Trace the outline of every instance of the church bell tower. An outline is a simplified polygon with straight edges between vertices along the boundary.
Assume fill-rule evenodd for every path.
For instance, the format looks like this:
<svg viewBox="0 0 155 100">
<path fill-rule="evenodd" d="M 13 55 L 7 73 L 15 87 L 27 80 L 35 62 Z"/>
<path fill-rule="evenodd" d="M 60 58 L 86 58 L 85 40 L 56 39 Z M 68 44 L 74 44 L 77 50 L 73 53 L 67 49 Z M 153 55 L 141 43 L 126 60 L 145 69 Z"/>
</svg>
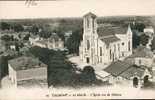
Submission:
<svg viewBox="0 0 155 100">
<path fill-rule="evenodd" d="M 83 21 L 84 32 L 83 37 L 84 46 L 83 50 L 84 49 L 83 51 L 85 52 L 85 62 L 89 63 L 93 63 L 93 54 L 94 50 L 93 48 L 95 47 L 95 43 L 94 39 L 95 41 L 95 36 L 97 33 L 97 19 L 96 21 L 97 16 L 94 14 L 90 12 L 88 13 L 85 15 L 84 14 Z"/>
</svg>

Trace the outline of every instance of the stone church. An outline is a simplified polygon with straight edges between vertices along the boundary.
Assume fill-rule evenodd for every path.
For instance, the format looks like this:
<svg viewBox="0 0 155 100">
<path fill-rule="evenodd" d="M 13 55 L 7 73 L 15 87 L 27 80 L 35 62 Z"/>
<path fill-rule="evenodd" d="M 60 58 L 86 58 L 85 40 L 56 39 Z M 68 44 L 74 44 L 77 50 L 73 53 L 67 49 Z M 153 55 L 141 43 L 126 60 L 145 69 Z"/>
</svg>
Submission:
<svg viewBox="0 0 155 100">
<path fill-rule="evenodd" d="M 97 64 L 101 63 L 105 64 L 109 64 L 112 62 L 123 59 L 128 56 L 132 54 L 132 32 L 130 26 L 131 25 L 124 27 L 109 25 L 101 25 L 97 23 L 97 16 L 94 14 L 90 12 L 83 16 L 83 30 L 84 28 L 83 35 L 83 39 L 81 42 L 79 49 L 80 59 L 84 62 L 88 63 L 89 64 Z"/>
</svg>

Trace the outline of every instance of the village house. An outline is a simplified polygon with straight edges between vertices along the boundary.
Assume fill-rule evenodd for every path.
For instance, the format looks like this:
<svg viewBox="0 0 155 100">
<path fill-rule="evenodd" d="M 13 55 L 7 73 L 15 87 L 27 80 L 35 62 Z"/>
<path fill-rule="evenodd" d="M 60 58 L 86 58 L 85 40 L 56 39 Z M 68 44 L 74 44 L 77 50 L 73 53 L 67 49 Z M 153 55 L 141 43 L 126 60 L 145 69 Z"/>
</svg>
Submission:
<svg viewBox="0 0 155 100">
<path fill-rule="evenodd" d="M 130 64 L 134 64 L 138 66 L 145 66 L 150 69 L 152 70 L 153 81 L 155 81 L 155 56 L 153 52 L 148 48 L 144 46 L 139 46 L 134 53 L 134 54 L 126 58 L 125 61 L 129 62 Z"/>
<path fill-rule="evenodd" d="M 136 65 L 139 66 L 143 65 L 144 66 L 151 67 L 155 66 L 152 64 L 154 64 L 154 60 L 155 58 L 153 52 L 149 49 L 144 46 L 139 46 L 134 53 L 130 56 L 125 59 L 127 60 L 131 63 Z"/>
<path fill-rule="evenodd" d="M 152 75 L 152 71 L 148 70 L 150 69 L 144 66 L 141 66 L 133 65 L 129 63 L 122 61 L 118 61 L 111 63 L 109 66 L 104 69 L 104 71 L 105 71 L 111 75 L 107 76 L 107 81 L 112 84 L 127 85 L 137 87 L 141 87 L 145 85 L 146 83 L 147 85 L 147 82 L 153 78 Z"/>
<path fill-rule="evenodd" d="M 147 35 L 151 37 L 152 36 L 154 35 L 154 30 L 152 26 L 147 26 L 145 27 L 143 32 L 147 34 Z"/>
<path fill-rule="evenodd" d="M 60 37 L 55 33 L 54 33 L 47 39 L 41 38 L 38 36 L 33 36 L 29 38 L 30 44 L 34 46 L 38 46 L 42 48 L 54 49 L 58 50 L 56 49 L 60 49 L 60 50 L 64 48 L 64 42 L 60 39 L 62 38 L 58 38 Z"/>
<path fill-rule="evenodd" d="M 143 31 L 145 35 L 149 36 L 148 42 L 146 46 L 147 48 L 151 49 L 150 45 L 152 44 L 152 41 L 154 37 L 154 30 L 152 26 L 146 26 L 148 27 L 144 28 L 144 31 Z"/>
<path fill-rule="evenodd" d="M 10 44 L 10 49 L 12 50 L 16 50 L 16 46 L 12 44 L 11 46 Z"/>
<path fill-rule="evenodd" d="M 35 58 L 23 56 L 16 58 L 8 61 L 8 68 L 9 74 L 9 78 L 13 86 L 18 87 L 23 86 L 21 87 L 29 86 L 27 87 L 32 86 L 39 86 L 43 87 L 41 86 L 47 87 L 47 65 L 46 65 L 37 59 Z"/>
<path fill-rule="evenodd" d="M 49 39 L 48 37 L 48 41 L 47 45 L 49 49 L 63 49 L 64 47 L 64 43 L 60 37 L 55 33 L 53 33 L 50 37 Z"/>
<path fill-rule="evenodd" d="M 36 41 L 41 40 L 43 39 L 41 38 L 37 35 L 31 35 L 29 38 L 30 44 L 33 45 L 34 45 Z"/>
<path fill-rule="evenodd" d="M 112 26 L 105 26 L 101 25 L 101 26 L 97 24 L 97 16 L 90 12 L 83 16 L 83 30 L 84 28 L 83 37 L 83 42 L 82 40 L 79 49 L 80 59 L 84 62 L 91 64 L 100 64 L 98 63 L 108 64 L 112 62 L 116 61 L 120 59 L 123 59 L 132 54 L 132 32 L 130 26 L 130 24 L 128 27 Z"/>
<path fill-rule="evenodd" d="M 67 41 L 70 37 L 72 35 L 72 31 L 67 31 L 66 33 L 65 31 L 64 38 L 65 36 L 65 41 Z"/>
</svg>

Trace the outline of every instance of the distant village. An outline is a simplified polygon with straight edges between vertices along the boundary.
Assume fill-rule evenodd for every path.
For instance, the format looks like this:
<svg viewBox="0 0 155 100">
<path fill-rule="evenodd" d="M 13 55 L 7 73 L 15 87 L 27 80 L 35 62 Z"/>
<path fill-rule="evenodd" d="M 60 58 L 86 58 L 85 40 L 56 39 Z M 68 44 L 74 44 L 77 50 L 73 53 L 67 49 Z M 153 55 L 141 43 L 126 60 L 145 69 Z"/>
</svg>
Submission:
<svg viewBox="0 0 155 100">
<path fill-rule="evenodd" d="M 7 21 L 1 21 L 0 30 L 0 88 L 21 87 L 39 87 L 43 88 L 62 87 L 74 87 L 107 86 L 113 86 L 113 85 L 134 87 L 135 88 L 147 88 L 151 89 L 155 88 L 155 38 L 154 27 L 152 23 L 143 21 L 144 22 L 139 22 L 139 20 L 134 18 L 127 20 L 118 20 L 111 19 L 115 21 L 103 20 L 96 15 L 90 12 L 83 16 L 81 20 L 77 19 L 71 20 L 67 20 L 63 19 L 57 22 L 55 21 L 52 23 L 48 22 L 40 21 L 40 23 L 34 22 L 28 23 L 26 20 L 23 25 L 19 22 Z"/>
</svg>

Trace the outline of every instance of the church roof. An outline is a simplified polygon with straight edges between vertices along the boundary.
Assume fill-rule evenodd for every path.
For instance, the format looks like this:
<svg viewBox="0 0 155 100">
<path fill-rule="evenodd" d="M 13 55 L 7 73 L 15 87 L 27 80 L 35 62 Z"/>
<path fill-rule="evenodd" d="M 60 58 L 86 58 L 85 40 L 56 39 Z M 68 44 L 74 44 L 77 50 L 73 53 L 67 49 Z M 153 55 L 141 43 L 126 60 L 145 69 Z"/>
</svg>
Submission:
<svg viewBox="0 0 155 100">
<path fill-rule="evenodd" d="M 109 36 L 101 38 L 100 39 L 108 45 L 111 43 L 119 41 L 120 39 L 114 35 L 110 35 L 112 36 Z"/>
<path fill-rule="evenodd" d="M 108 26 L 104 27 L 98 27 L 97 32 L 99 36 L 100 37 L 112 35 L 119 34 L 126 34 L 127 30 L 127 27 L 115 27 L 111 26 Z"/>
</svg>

